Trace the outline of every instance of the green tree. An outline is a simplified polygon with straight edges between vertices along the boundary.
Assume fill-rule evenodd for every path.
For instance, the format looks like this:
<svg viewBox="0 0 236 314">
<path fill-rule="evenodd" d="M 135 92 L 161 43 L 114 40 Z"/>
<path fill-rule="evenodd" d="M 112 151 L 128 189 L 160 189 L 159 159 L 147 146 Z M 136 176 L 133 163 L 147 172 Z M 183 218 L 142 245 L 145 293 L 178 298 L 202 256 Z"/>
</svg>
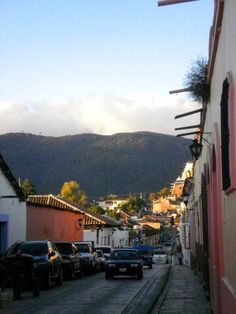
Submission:
<svg viewBox="0 0 236 314">
<path fill-rule="evenodd" d="M 93 213 L 103 215 L 101 214 L 105 214 L 105 212 L 103 208 L 95 204 L 90 205 L 92 206 L 88 206 L 88 207 Z"/>
<path fill-rule="evenodd" d="M 165 187 L 161 189 L 157 194 L 158 198 L 165 197 L 169 195 L 170 193 L 170 189 L 167 187 Z"/>
<path fill-rule="evenodd" d="M 87 202 L 87 197 L 85 192 L 80 189 L 80 184 L 75 181 L 70 181 L 68 182 L 64 182 L 63 186 L 61 188 L 60 192 L 60 196 L 70 201 L 72 201 L 77 203 L 80 205 L 84 206 Z"/>
<path fill-rule="evenodd" d="M 26 197 L 30 195 L 34 195 L 37 194 L 36 188 L 35 187 L 32 183 L 28 178 L 27 178 L 22 181 L 20 186 L 23 192 Z"/>
<path fill-rule="evenodd" d="M 152 193 L 149 194 L 149 198 L 150 202 L 152 202 L 157 198 L 157 194 L 152 192 Z"/>
<path fill-rule="evenodd" d="M 202 57 L 198 57 L 197 59 L 193 61 L 191 67 L 189 71 L 186 75 L 184 80 L 184 84 L 186 88 L 190 91 L 190 95 L 193 100 L 199 102 L 203 104 L 207 104 L 209 102 L 210 94 L 210 88 L 208 82 L 208 63 L 206 59 Z"/>
<path fill-rule="evenodd" d="M 127 202 L 126 202 L 121 206 L 121 210 L 130 214 L 135 214 L 139 213 L 142 208 L 146 206 L 146 202 L 142 199 L 139 197 L 134 197 L 130 196 Z"/>
</svg>

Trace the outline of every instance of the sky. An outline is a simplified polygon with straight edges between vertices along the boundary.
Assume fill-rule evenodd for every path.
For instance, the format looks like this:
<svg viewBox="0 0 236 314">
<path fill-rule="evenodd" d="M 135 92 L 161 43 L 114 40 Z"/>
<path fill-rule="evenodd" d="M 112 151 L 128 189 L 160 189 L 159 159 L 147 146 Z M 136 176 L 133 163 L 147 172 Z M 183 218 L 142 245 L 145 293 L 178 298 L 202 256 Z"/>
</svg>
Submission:
<svg viewBox="0 0 236 314">
<path fill-rule="evenodd" d="M 184 87 L 184 78 L 197 57 L 208 57 L 208 46 L 209 32 L 213 17 L 213 0 L 202 0 L 181 4 L 158 7 L 156 0 L 0 0 L 0 134 L 11 132 L 20 132 L 38 134 L 49 136 L 58 136 L 91 133 L 107 135 L 123 132 L 147 131 L 173 135 L 177 133 L 174 128 L 199 123 L 199 116 L 195 115 L 182 119 L 173 119 L 176 115 L 199 108 L 199 104 L 193 103 L 187 93 L 169 95 L 169 91 Z"/>
</svg>

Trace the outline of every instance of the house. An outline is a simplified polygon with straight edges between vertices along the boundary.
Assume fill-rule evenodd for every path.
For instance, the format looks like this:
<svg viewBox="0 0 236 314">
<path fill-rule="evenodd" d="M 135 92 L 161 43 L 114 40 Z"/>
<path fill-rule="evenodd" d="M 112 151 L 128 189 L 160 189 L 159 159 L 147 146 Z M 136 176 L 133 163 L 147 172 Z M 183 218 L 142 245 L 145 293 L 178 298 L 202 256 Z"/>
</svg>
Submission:
<svg viewBox="0 0 236 314">
<path fill-rule="evenodd" d="M 97 215 L 96 213 L 96 217 L 101 220 L 101 225 L 99 226 L 93 225 L 95 226 L 88 225 L 87 227 L 85 223 L 84 238 L 87 241 L 91 241 L 97 246 L 110 246 L 113 248 L 117 247 L 128 246 L 129 242 L 129 231 L 127 227 L 125 226 L 120 222 L 115 219 L 110 217 L 107 215 Z"/>
<path fill-rule="evenodd" d="M 53 195 L 30 195 L 27 200 L 27 226 L 26 228 L 27 232 L 26 234 L 27 240 L 38 240 L 49 239 L 54 242 L 59 241 L 83 241 L 83 236 L 84 212 L 80 210 L 79 206 L 68 202 L 60 198 Z"/>
<path fill-rule="evenodd" d="M 26 204 L 24 195 L 12 173 L 5 161 L 2 155 L 0 153 L 0 253 L 2 253 L 12 244 L 16 241 L 26 239 Z"/>
<path fill-rule="evenodd" d="M 208 70 L 208 80 L 210 87 L 210 100 L 203 109 L 199 142 L 202 146 L 201 154 L 195 163 L 194 172 L 194 207 L 200 228 L 196 225 L 196 266 L 198 271 L 202 273 L 206 285 L 209 290 L 213 313 L 236 313 L 236 230 L 235 226 L 236 218 L 235 206 L 236 202 L 236 115 L 235 91 L 236 73 L 236 40 L 235 36 L 236 22 L 236 0 L 215 0 L 213 23 L 210 34 L 210 40 Z"/>
<path fill-rule="evenodd" d="M 88 209 L 84 208 L 77 204 L 53 195 L 30 195 L 27 200 L 27 240 L 39 239 L 43 239 L 47 238 L 53 241 L 90 241 L 97 245 L 110 245 L 113 247 L 120 245 L 127 245 L 129 236 L 128 231 L 124 228 L 120 222 L 105 215 L 101 215 L 94 213 Z"/>
<path fill-rule="evenodd" d="M 98 205 L 105 210 L 114 210 L 112 211 L 119 209 L 123 204 L 127 202 L 128 198 L 105 198 L 107 199 L 102 199 L 97 202 Z"/>
<path fill-rule="evenodd" d="M 236 313 L 236 273 L 235 269 L 236 253 L 236 230 L 235 226 L 236 216 L 235 206 L 236 202 L 236 113 L 235 93 L 236 71 L 236 40 L 235 36 L 236 20 L 236 0 L 214 0 L 214 14 L 212 26 L 210 30 L 208 72 L 208 82 L 210 89 L 210 100 L 202 103 L 200 122 L 200 129 L 196 133 L 193 143 L 198 150 L 193 154 L 194 160 L 194 175 L 185 190 L 188 194 L 188 200 L 190 232 L 190 256 L 191 266 L 201 277 L 208 292 L 214 314 Z"/>
</svg>

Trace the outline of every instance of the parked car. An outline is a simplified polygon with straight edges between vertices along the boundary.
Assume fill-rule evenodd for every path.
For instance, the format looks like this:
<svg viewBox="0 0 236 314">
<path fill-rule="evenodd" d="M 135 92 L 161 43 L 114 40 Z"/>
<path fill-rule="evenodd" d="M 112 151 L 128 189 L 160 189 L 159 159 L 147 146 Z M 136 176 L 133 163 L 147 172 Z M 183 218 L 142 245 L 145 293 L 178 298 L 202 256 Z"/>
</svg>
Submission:
<svg viewBox="0 0 236 314">
<path fill-rule="evenodd" d="M 112 251 L 112 247 L 110 246 L 97 246 L 96 245 L 95 250 L 101 250 L 103 253 L 105 258 L 109 258 Z"/>
<path fill-rule="evenodd" d="M 100 271 L 104 271 L 105 269 L 105 262 L 106 260 L 102 250 L 96 250 L 97 260 L 97 270 Z"/>
<path fill-rule="evenodd" d="M 152 260 L 153 258 L 153 263 L 158 264 L 164 263 L 167 264 L 168 262 L 168 256 L 165 250 L 163 249 L 156 249 L 153 251 L 153 255 Z"/>
<path fill-rule="evenodd" d="M 82 265 L 84 272 L 88 274 L 92 274 L 96 272 L 96 257 L 93 250 L 91 245 L 90 242 L 80 241 L 76 242 L 73 243 L 76 245 L 77 249 L 80 254 L 82 258 Z"/>
<path fill-rule="evenodd" d="M 74 279 L 76 274 L 78 274 L 82 275 L 83 272 L 82 267 L 82 258 L 76 247 L 74 243 L 70 242 L 55 242 L 55 244 L 57 248 L 63 259 L 62 263 L 63 275 L 64 277 L 70 279 L 68 280 L 72 280 Z"/>
<path fill-rule="evenodd" d="M 153 248 L 151 246 L 145 245 L 141 245 L 139 246 L 134 246 L 133 249 L 137 250 L 139 257 L 142 259 L 143 263 L 144 266 L 148 266 L 151 270 L 153 262 L 152 260 Z"/>
<path fill-rule="evenodd" d="M 32 291 L 34 297 L 38 297 L 40 294 L 40 284 L 39 279 L 36 275 L 33 268 L 33 260 L 32 255 L 25 254 L 16 252 L 18 253 L 6 256 L 0 260 L 0 272 L 1 278 L 0 287 L 2 287 L 3 291 L 7 288 L 11 288 L 13 291 L 13 300 L 18 300 L 21 296 L 22 291 Z"/>
<path fill-rule="evenodd" d="M 62 258 L 56 246 L 51 241 L 47 240 L 43 241 L 24 241 L 16 242 L 10 247 L 8 249 L 4 255 L 2 259 L 7 258 L 13 255 L 22 253 L 24 254 L 31 255 L 33 260 L 33 269 L 36 276 L 40 278 L 40 282 L 45 288 L 49 289 L 52 285 L 52 281 L 55 281 L 58 285 L 62 284 L 63 279 L 62 278 Z"/>
<path fill-rule="evenodd" d="M 114 277 L 115 276 L 135 276 L 139 279 L 143 279 L 143 275 L 142 262 L 139 257 L 136 250 L 126 249 L 114 249 L 109 258 L 106 262 L 105 271 L 105 279 L 110 279 Z"/>
</svg>

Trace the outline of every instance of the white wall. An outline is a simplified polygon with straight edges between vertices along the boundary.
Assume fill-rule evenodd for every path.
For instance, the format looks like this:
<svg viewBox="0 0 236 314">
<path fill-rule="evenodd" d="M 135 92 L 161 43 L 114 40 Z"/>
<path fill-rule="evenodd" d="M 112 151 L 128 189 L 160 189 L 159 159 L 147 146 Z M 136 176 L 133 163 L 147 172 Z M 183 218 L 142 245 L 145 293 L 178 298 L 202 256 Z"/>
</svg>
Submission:
<svg viewBox="0 0 236 314">
<path fill-rule="evenodd" d="M 118 228 L 114 228 L 108 227 L 109 228 L 104 228 L 101 230 L 99 230 L 99 239 L 97 244 L 97 232 L 95 229 L 94 231 L 90 230 L 84 230 L 84 241 L 93 241 L 95 246 L 96 245 L 109 245 L 113 247 L 113 248 L 121 246 L 126 246 L 128 245 L 129 235 L 129 231 L 127 230 L 119 230 Z"/>
<path fill-rule="evenodd" d="M 13 188 L 0 169 L 0 215 L 6 215 L 8 218 L 7 226 L 8 231 L 7 238 L 7 248 L 16 241 L 21 240 L 26 240 L 26 202 L 20 202 Z M 4 196 L 14 196 L 10 198 L 1 198 Z"/>
</svg>

